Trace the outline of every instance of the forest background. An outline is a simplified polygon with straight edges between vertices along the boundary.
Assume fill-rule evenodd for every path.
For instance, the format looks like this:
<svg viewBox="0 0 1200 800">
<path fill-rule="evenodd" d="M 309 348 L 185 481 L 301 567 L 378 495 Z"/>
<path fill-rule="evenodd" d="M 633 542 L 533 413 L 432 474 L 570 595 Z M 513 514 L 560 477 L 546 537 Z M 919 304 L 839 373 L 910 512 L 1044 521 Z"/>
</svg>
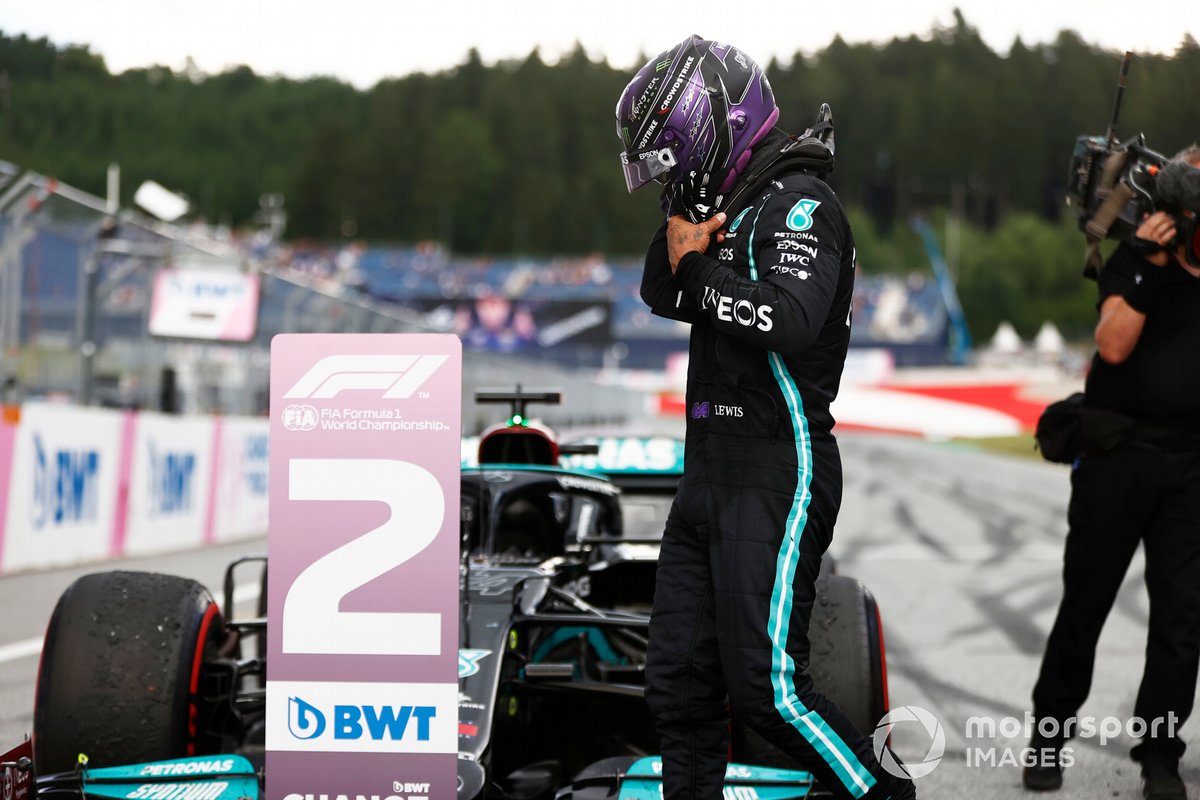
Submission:
<svg viewBox="0 0 1200 800">
<path fill-rule="evenodd" d="M 108 163 L 121 164 L 124 201 L 143 180 L 152 179 L 188 196 L 204 219 L 236 227 L 250 224 L 264 193 L 282 194 L 288 214 L 287 238 L 329 242 L 362 239 L 374 244 L 436 240 L 457 254 L 538 256 L 601 253 L 613 259 L 638 257 L 654 225 L 658 199 L 651 189 L 627 196 L 621 175 L 612 109 L 631 72 L 590 59 L 582 47 L 551 65 L 535 50 L 522 60 L 485 65 L 474 50 L 453 70 L 384 80 L 364 91 L 330 77 L 301 80 L 258 75 L 245 66 L 215 74 L 155 67 L 113 73 L 87 48 L 0 33 L 0 157 L 102 195 Z M 977 341 L 1009 319 L 1026 338 L 1051 319 L 1070 336 L 1085 336 L 1095 322 L 1095 286 L 1081 278 L 1083 239 L 1064 200 L 1067 166 L 1076 135 L 1104 133 L 1112 107 L 1120 57 L 1063 30 L 1052 43 L 1029 46 L 1016 39 L 1006 54 L 992 51 L 960 13 L 952 26 L 882 44 L 849 44 L 836 37 L 824 50 L 765 65 L 781 111 L 780 127 L 796 133 L 810 125 L 821 102 L 830 103 L 836 124 L 837 166 L 831 181 L 851 213 L 861 267 L 869 274 L 929 272 L 927 254 L 907 222 L 917 213 L 931 220 L 941 235 L 956 230 L 949 252 L 966 318 Z M 1121 138 L 1144 132 L 1151 147 L 1169 155 L 1200 138 L 1200 45 L 1188 34 L 1172 56 L 1138 55 L 1121 110 Z"/>
</svg>

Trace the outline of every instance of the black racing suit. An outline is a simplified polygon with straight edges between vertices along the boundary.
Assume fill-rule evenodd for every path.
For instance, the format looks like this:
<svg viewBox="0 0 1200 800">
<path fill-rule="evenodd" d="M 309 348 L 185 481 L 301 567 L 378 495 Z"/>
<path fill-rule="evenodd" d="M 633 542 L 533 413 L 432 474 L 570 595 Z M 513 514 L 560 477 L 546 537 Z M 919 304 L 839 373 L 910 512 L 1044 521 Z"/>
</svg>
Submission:
<svg viewBox="0 0 1200 800">
<path fill-rule="evenodd" d="M 1150 612 L 1145 667 L 1133 712 L 1148 726 L 1134 757 L 1177 761 L 1185 749 L 1177 731 L 1192 711 L 1200 662 L 1200 280 L 1172 260 L 1166 267 L 1154 267 L 1123 244 L 1099 274 L 1100 303 L 1117 294 L 1147 318 L 1137 344 L 1125 362 L 1113 365 L 1096 355 L 1087 381 L 1084 405 L 1127 416 L 1136 423 L 1124 441 L 1107 451 L 1080 458 L 1073 467 L 1063 574 L 1064 591 L 1033 694 L 1035 716 L 1056 721 L 1035 738 L 1035 746 L 1061 746 L 1063 733 L 1089 694 L 1098 638 L 1139 543 L 1144 544 Z"/>
<path fill-rule="evenodd" d="M 669 269 L 664 224 L 649 245 L 641 292 L 655 314 L 691 323 L 684 475 L 665 526 L 650 629 L 646 695 L 662 739 L 665 800 L 720 800 L 727 758 L 729 705 L 733 715 L 813 772 L 821 784 L 840 797 L 888 797 L 884 785 L 892 781 L 880 768 L 867 741 L 832 703 L 815 692 L 809 674 L 808 627 L 821 556 L 829 544 L 841 497 L 841 466 L 829 406 L 837 391 L 849 341 L 849 317 L 855 265 L 852 232 L 837 197 L 825 183 L 801 171 L 781 176 L 729 213 L 725 241 L 681 258 L 676 276 Z M 776 132 L 763 145 L 775 144 Z"/>
</svg>

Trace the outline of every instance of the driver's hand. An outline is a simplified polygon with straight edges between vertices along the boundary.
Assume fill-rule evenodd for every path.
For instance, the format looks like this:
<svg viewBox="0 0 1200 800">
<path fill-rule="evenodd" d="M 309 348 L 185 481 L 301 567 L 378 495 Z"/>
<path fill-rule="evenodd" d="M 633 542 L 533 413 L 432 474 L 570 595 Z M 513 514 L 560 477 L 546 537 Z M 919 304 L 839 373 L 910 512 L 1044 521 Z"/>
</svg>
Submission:
<svg viewBox="0 0 1200 800">
<path fill-rule="evenodd" d="M 1168 248 L 1175 238 L 1176 231 L 1174 218 L 1165 212 L 1159 211 L 1144 217 L 1142 222 L 1135 233 L 1136 238 L 1163 246 Z M 1157 267 L 1165 267 L 1169 259 L 1167 250 L 1162 250 L 1142 257 L 1147 261 Z"/>
<path fill-rule="evenodd" d="M 680 214 L 669 218 L 667 228 L 668 258 L 672 274 L 676 272 L 680 258 L 688 252 L 705 252 L 708 248 L 711 236 L 721 228 L 727 216 L 722 212 L 699 224 L 693 224 Z"/>
</svg>

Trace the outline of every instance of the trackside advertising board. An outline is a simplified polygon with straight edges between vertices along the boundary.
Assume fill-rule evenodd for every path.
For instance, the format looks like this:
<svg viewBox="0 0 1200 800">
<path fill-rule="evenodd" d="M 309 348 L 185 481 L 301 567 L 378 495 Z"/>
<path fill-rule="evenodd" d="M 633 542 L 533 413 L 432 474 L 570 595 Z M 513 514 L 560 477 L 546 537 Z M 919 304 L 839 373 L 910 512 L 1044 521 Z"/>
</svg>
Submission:
<svg viewBox="0 0 1200 800">
<path fill-rule="evenodd" d="M 382 800 L 451 800 L 456 797 L 457 703 L 459 460 L 461 425 L 461 344 L 455 336 L 434 334 L 290 334 L 274 337 L 271 358 L 270 476 L 268 638 L 266 800 L 304 800 L 360 796 Z"/>
<path fill-rule="evenodd" d="M 163 269 L 156 276 L 148 326 L 150 334 L 158 336 L 247 342 L 255 336 L 260 292 L 260 280 L 258 274 L 243 274 L 235 269 L 192 267 Z"/>
<path fill-rule="evenodd" d="M 212 511 L 211 496 L 213 472 L 215 420 L 207 417 L 179 417 L 145 412 L 138 415 L 133 442 L 128 504 L 128 518 L 123 551 L 127 554 L 139 555 L 198 546 L 205 542 Z"/>
<path fill-rule="evenodd" d="M 219 444 L 217 449 L 218 459 L 214 472 L 216 481 L 214 513 L 216 517 L 213 534 L 214 540 L 221 541 L 261 534 L 268 526 L 268 426 L 265 420 L 251 419 L 223 419 L 217 436 Z"/>
<path fill-rule="evenodd" d="M 110 554 L 115 516 L 119 506 L 118 490 L 125 416 L 122 412 L 32 403 L 24 406 L 13 444 L 12 472 L 9 483 L 1 562 L 6 572 L 104 558 Z"/>
</svg>

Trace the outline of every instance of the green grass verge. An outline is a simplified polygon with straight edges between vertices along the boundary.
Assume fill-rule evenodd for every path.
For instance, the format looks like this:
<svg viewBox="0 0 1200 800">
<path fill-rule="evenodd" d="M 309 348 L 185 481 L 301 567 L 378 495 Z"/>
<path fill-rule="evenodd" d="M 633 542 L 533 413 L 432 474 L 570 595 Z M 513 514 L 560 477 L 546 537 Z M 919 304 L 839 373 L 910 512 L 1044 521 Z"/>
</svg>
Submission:
<svg viewBox="0 0 1200 800">
<path fill-rule="evenodd" d="M 991 452 L 1001 453 L 1029 458 L 1036 460 L 1042 460 L 1041 452 L 1035 449 L 1034 436 L 1030 433 L 1017 436 L 966 438 L 955 438 L 955 442 Z"/>
</svg>

